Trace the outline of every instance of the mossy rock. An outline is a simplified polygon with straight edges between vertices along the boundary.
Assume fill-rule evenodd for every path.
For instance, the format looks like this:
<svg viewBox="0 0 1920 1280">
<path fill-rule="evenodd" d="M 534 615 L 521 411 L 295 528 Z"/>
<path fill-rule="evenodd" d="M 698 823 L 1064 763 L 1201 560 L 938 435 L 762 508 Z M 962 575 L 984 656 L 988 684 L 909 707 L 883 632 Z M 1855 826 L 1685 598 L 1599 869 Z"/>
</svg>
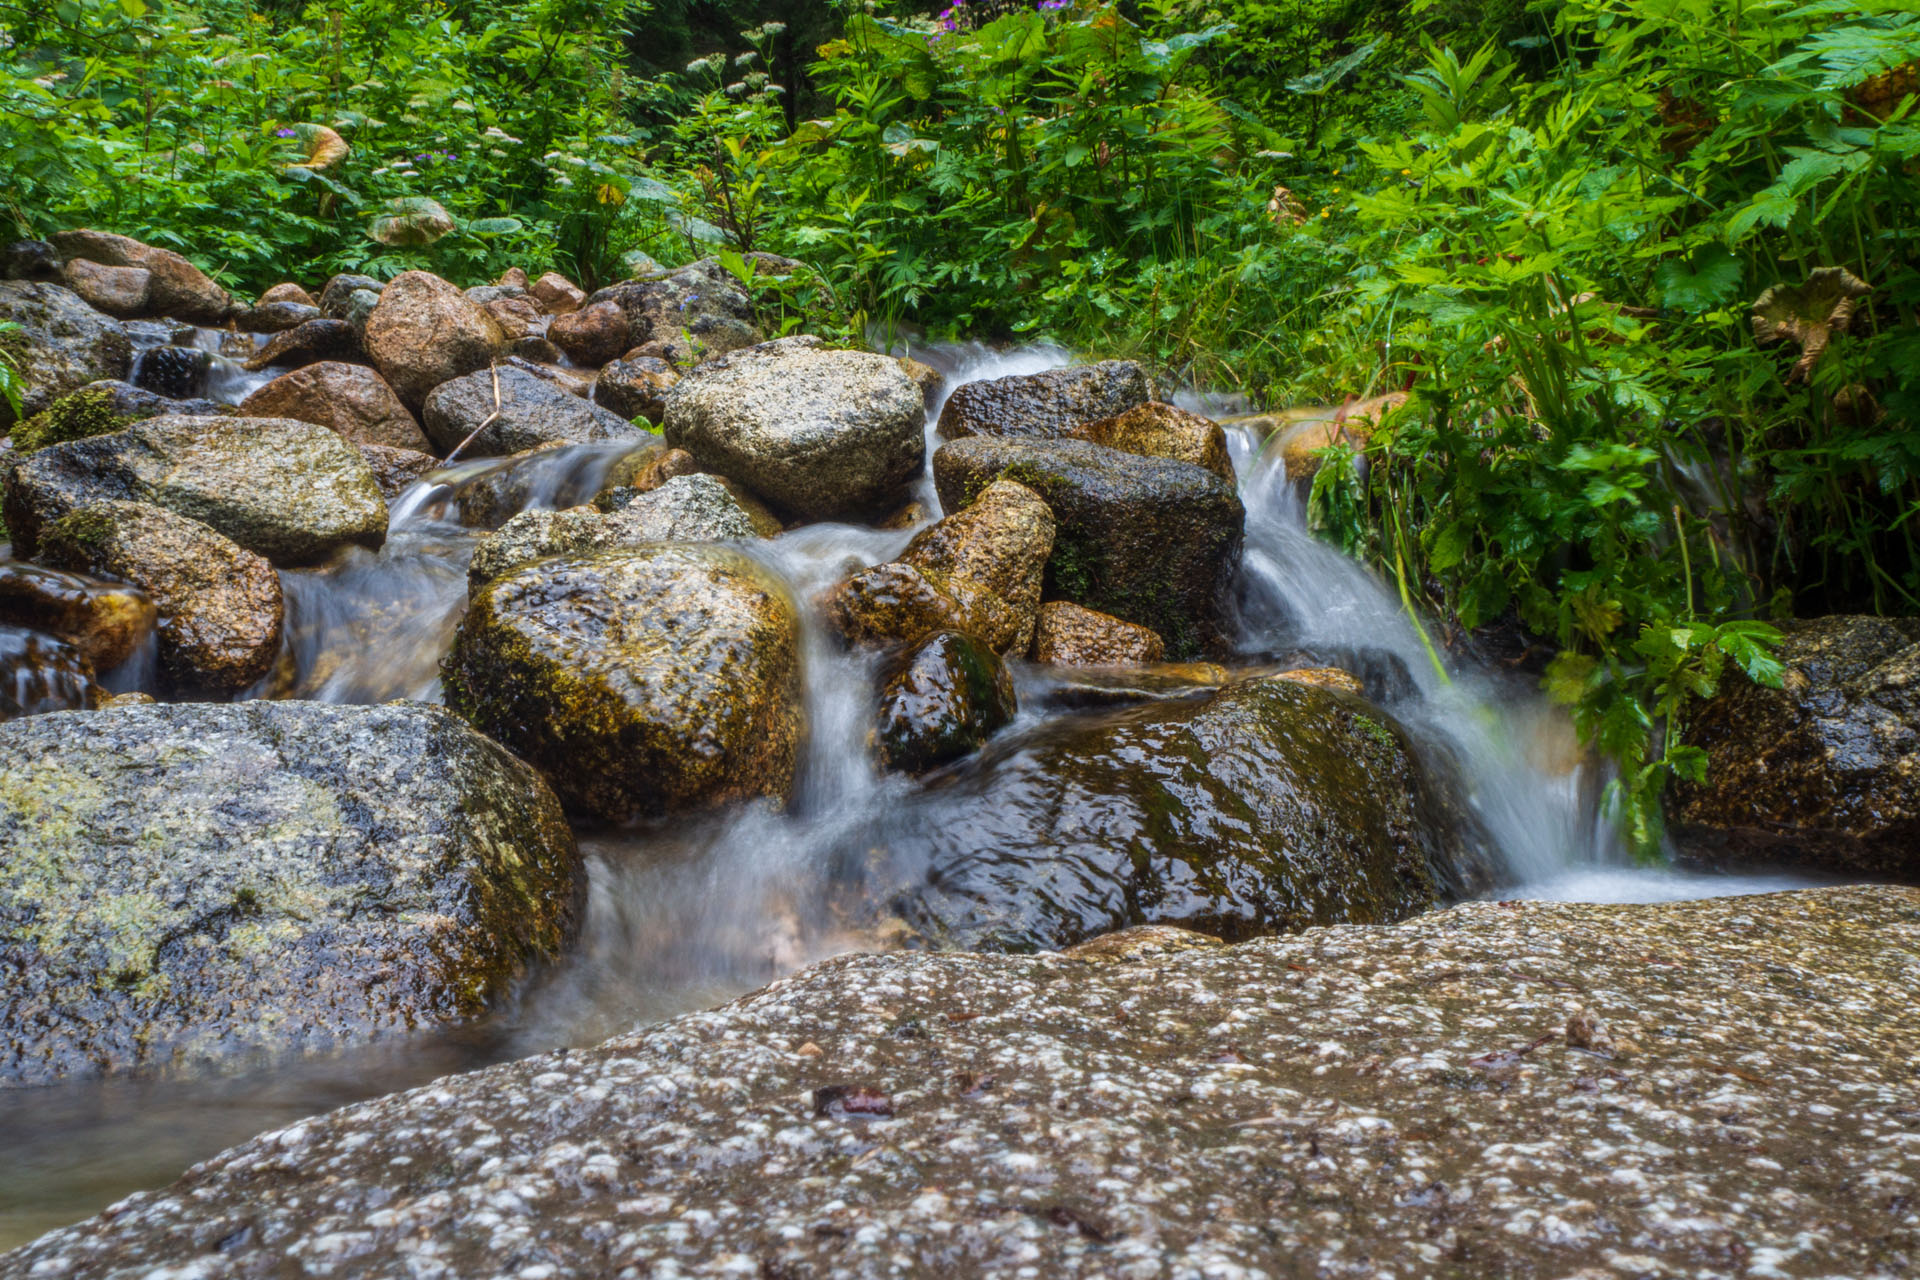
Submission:
<svg viewBox="0 0 1920 1280">
<path fill-rule="evenodd" d="M 781 581 L 753 559 L 717 544 L 655 544 L 589 554 L 557 556 L 518 566 L 476 590 L 443 667 L 448 705 L 545 772 L 571 809 L 605 821 L 691 811 L 756 796 L 789 797 L 801 728 L 797 613 Z"/>
<path fill-rule="evenodd" d="M 255 702 L 240 704 L 136 705 L 23 719 L 0 726 L 0 970 L 11 975 L 0 1013 L 0 1084 L 35 1084 L 78 1075 L 172 1068 L 251 1051 L 300 1051 L 459 1022 L 481 1015 L 533 961 L 558 955 L 572 934 L 583 899 L 580 860 L 556 799 L 533 771 L 441 709 L 400 702 L 374 708 Z"/>
<path fill-rule="evenodd" d="M 15 426 L 10 434 L 16 452 L 27 454 L 51 445 L 107 434 L 121 430 L 134 419 L 114 411 L 112 392 L 102 388 L 88 387 L 63 396 L 31 418 Z"/>
</svg>

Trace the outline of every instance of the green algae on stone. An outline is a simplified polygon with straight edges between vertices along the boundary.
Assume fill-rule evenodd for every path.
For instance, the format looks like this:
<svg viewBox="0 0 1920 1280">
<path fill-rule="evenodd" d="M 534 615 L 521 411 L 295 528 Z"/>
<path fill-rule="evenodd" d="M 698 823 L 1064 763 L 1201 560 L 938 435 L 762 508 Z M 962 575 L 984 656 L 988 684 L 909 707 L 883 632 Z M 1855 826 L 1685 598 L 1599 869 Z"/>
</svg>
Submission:
<svg viewBox="0 0 1920 1280">
<path fill-rule="evenodd" d="M 31 418 L 15 426 L 10 435 L 15 450 L 22 454 L 31 453 L 46 446 L 111 433 L 122 429 L 133 419 L 114 411 L 112 392 L 101 388 L 87 387 L 62 397 Z"/>
<path fill-rule="evenodd" d="M 590 554 L 556 556 L 513 568 L 476 590 L 442 668 L 449 706 L 545 772 L 569 807 L 607 821 L 695 810 L 753 796 L 789 797 L 801 727 L 797 613 L 780 579 L 748 556 L 720 545 L 662 543 Z"/>
<path fill-rule="evenodd" d="M 534 772 L 439 708 L 400 703 L 371 708 L 259 702 L 235 705 L 149 705 L 42 716 L 0 725 L 0 969 L 13 975 L 0 1011 L 0 1087 L 85 1075 L 209 1063 L 238 1051 L 293 1052 L 475 1018 L 533 961 L 557 955 L 573 932 L 582 888 L 578 855 L 555 798 Z"/>
</svg>

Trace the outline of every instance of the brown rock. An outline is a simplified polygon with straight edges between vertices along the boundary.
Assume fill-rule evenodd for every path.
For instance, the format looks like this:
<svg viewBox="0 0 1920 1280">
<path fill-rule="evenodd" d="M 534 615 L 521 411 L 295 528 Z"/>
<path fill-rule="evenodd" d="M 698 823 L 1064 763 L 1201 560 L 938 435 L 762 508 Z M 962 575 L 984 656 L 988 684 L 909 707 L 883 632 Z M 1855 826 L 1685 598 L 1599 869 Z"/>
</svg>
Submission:
<svg viewBox="0 0 1920 1280">
<path fill-rule="evenodd" d="M 529 280 L 525 271 L 517 265 L 506 270 L 496 282 L 497 286 L 505 288 L 516 288 L 524 290 L 529 289 Z"/>
<path fill-rule="evenodd" d="M 112 501 L 83 506 L 42 530 L 40 557 L 50 564 L 74 571 L 123 579 L 143 589 L 158 612 L 158 649 L 163 676 L 171 687 L 188 693 L 227 695 L 245 690 L 269 671 L 279 650 L 283 613 L 280 582 L 270 563 L 201 523 L 145 503 Z"/>
<path fill-rule="evenodd" d="M 496 299 L 483 304 L 484 309 L 493 317 L 509 340 L 514 341 L 530 336 L 540 336 L 537 332 L 541 318 L 540 312 L 533 302 L 524 297 L 509 297 Z"/>
<path fill-rule="evenodd" d="M 305 306 L 318 307 L 318 302 L 311 294 L 298 284 L 290 282 L 284 282 L 271 287 L 259 296 L 256 302 L 257 307 L 283 302 L 290 302 Z"/>
<path fill-rule="evenodd" d="M 1082 424 L 1068 433 L 1072 437 L 1143 456 L 1155 456 L 1193 463 L 1217 474 L 1230 483 L 1238 483 L 1222 428 L 1212 420 L 1156 400 L 1133 408 L 1121 414 Z"/>
<path fill-rule="evenodd" d="M 547 336 L 572 359 L 582 365 L 599 366 L 618 358 L 630 345 L 627 315 L 613 302 L 600 302 L 573 312 L 556 316 L 550 324 Z"/>
<path fill-rule="evenodd" d="M 233 298 L 184 257 L 175 252 L 150 246 L 124 236 L 84 229 L 57 233 L 52 240 L 65 259 L 85 258 L 105 266 L 144 268 L 151 274 L 145 302 L 150 312 L 199 323 L 217 324 L 227 319 L 238 308 Z"/>
<path fill-rule="evenodd" d="M 898 357 L 898 363 L 902 370 L 921 390 L 925 404 L 930 409 L 937 400 L 945 385 L 945 376 L 929 365 L 909 357 Z"/>
<path fill-rule="evenodd" d="M 376 370 L 363 365 L 324 361 L 287 373 L 253 392 L 240 406 L 242 416 L 296 419 L 325 426 L 353 443 L 382 445 L 397 449 L 425 452 L 431 447 L 415 418 Z"/>
<path fill-rule="evenodd" d="M 130 318 L 143 314 L 147 308 L 152 273 L 145 268 L 103 265 L 87 259 L 78 258 L 67 261 L 63 269 L 63 282 L 94 309 L 119 318 Z"/>
<path fill-rule="evenodd" d="M 1164 655 L 1164 643 L 1152 629 L 1063 601 L 1046 602 L 1040 609 L 1032 647 L 1032 660 L 1049 665 L 1075 667 L 1119 667 L 1136 666 L 1160 661 Z"/>
<path fill-rule="evenodd" d="M 0 622 L 51 633 L 72 643 L 97 671 L 107 671 L 127 660 L 152 631 L 156 621 L 155 607 L 142 592 L 128 586 L 96 582 L 59 570 L 17 561 L 0 561 Z"/>
<path fill-rule="evenodd" d="M 1409 397 L 1402 391 L 1336 406 L 1319 406 L 1244 417 L 1233 421 L 1248 424 L 1268 438 L 1267 451 L 1280 454 L 1288 481 L 1303 487 L 1310 485 L 1321 464 L 1316 451 L 1342 442 L 1356 452 L 1363 451 L 1385 415 L 1405 404 Z"/>
<path fill-rule="evenodd" d="M 361 353 L 360 339 L 349 322 L 321 317 L 307 320 L 290 329 L 275 333 L 267 343 L 242 363 L 249 371 L 259 371 L 271 367 L 300 367 L 320 361 L 356 357 Z"/>
<path fill-rule="evenodd" d="M 507 342 L 496 320 L 449 282 L 424 271 L 408 271 L 388 283 L 366 323 L 365 345 L 376 366 L 405 403 L 416 409 L 436 386 L 487 365 Z"/>
<path fill-rule="evenodd" d="M 670 362 L 655 357 L 630 355 L 606 364 L 600 371 L 592 392 L 594 401 L 630 420 L 643 417 L 652 423 L 659 424 L 664 416 L 666 395 L 679 380 L 679 374 Z"/>
<path fill-rule="evenodd" d="M 1286 680 L 1301 684 L 1363 696 L 1365 692 L 1364 684 L 1359 677 L 1342 669 L 1331 667 L 1297 669 L 1275 673 L 1274 678 Z"/>
<path fill-rule="evenodd" d="M 376 444 L 361 443 L 357 446 L 372 471 L 384 498 L 391 503 L 423 476 L 440 465 L 440 460 L 430 453 Z"/>
<path fill-rule="evenodd" d="M 529 292 L 545 312 L 555 316 L 567 314 L 580 310 L 586 303 L 586 294 L 565 277 L 556 272 L 549 271 L 527 288 Z"/>
</svg>

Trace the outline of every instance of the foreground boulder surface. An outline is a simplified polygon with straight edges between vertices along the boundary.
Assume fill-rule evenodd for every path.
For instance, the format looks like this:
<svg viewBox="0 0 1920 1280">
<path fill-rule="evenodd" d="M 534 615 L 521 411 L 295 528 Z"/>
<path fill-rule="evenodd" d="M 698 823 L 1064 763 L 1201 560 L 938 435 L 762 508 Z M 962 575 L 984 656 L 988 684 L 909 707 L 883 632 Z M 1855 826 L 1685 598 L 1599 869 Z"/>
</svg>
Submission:
<svg viewBox="0 0 1920 1280">
<path fill-rule="evenodd" d="M 132 343 L 124 324 L 87 305 L 76 293 L 55 283 L 0 281 L 0 320 L 20 324 L 21 331 L 0 337 L 0 343 L 24 379 L 19 419 L 32 418 L 66 393 L 100 380 L 126 380 L 134 362 Z M 9 426 L 16 420 L 12 404 L 0 396 L 0 427 Z"/>
<path fill-rule="evenodd" d="M 894 905 L 913 930 L 936 945 L 1006 950 L 1060 947 L 1133 924 L 1173 924 L 1234 938 L 1334 922 L 1384 923 L 1420 912 L 1479 878 L 1477 858 L 1445 809 L 1446 795 L 1416 761 L 1400 731 L 1359 699 L 1277 677 L 1242 681 L 1206 697 L 1156 701 L 1124 711 L 1057 720 L 1010 741 L 939 785 L 903 801 L 881 837 L 907 886 Z"/>
<path fill-rule="evenodd" d="M 289 372 L 253 392 L 239 406 L 242 415 L 299 419 L 329 428 L 354 443 L 422 451 L 431 448 L 418 423 L 375 369 L 362 365 L 323 361 Z"/>
<path fill-rule="evenodd" d="M 363 455 L 350 443 L 326 427 L 290 419 L 201 416 L 163 416 L 139 421 L 122 431 L 49 446 L 34 452 L 5 476 L 4 516 L 18 555 L 33 556 L 43 526 L 93 501 L 145 501 L 206 524 L 240 545 L 281 565 L 313 564 L 348 543 L 377 548 L 386 538 L 387 504 Z"/>
<path fill-rule="evenodd" d="M 480 1014 L 533 958 L 556 955 L 571 934 L 579 897 L 578 857 L 555 797 L 531 770 L 439 708 L 400 703 L 370 708 L 258 702 L 234 705 L 145 705 L 44 716 L 0 725 L 0 970 L 11 974 L 0 1006 L 0 1086 L 214 1059 L 238 1050 L 297 1050 L 466 1019 Z"/>
<path fill-rule="evenodd" d="M 933 473 L 943 508 L 956 511 L 997 479 L 1014 480 L 1040 495 L 1058 525 L 1045 576 L 1044 593 L 1148 628 L 1161 637 L 1170 656 L 1187 659 L 1222 646 L 1223 610 L 1244 537 L 1244 509 L 1233 485 L 1214 472 L 1185 461 L 1145 456 L 1075 439 L 1029 441 L 974 437 L 943 444 L 934 455 Z"/>
<path fill-rule="evenodd" d="M 410 407 L 420 405 L 435 386 L 487 365 L 504 348 L 507 340 L 497 321 L 453 284 L 424 271 L 407 271 L 385 285 L 365 321 L 364 347 L 384 378 Z M 323 294 L 322 311 L 328 311 L 339 281 L 337 277 Z"/>
<path fill-rule="evenodd" d="M 357 1105 L 249 1141 L 154 1191 L 6 1256 L 5 1273 L 123 1278 L 174 1267 L 214 1280 L 259 1274 L 641 1276 L 1450 1277 L 1910 1275 L 1920 1230 L 1910 1064 L 1920 1053 L 1913 956 L 1920 951 L 1920 890 L 1864 887 L 1650 906 L 1472 902 L 1395 927 L 1339 926 L 1224 948 L 1169 931 L 1135 931 L 1063 955 L 858 955 L 825 962 L 746 998 L 587 1050 L 543 1055 Z"/>
<path fill-rule="evenodd" d="M 1837 616 L 1782 624 L 1785 639 L 1775 654 L 1785 666 L 1782 689 L 1767 689 L 1730 670 L 1720 693 L 1691 716 L 1685 741 L 1711 753 L 1706 783 L 1677 788 L 1670 810 L 1675 835 L 1692 851 L 1739 862 L 1789 862 L 1821 866 L 1850 874 L 1920 879 L 1920 619 Z"/>
<path fill-rule="evenodd" d="M 813 337 L 782 339 L 743 350 L 707 364 L 672 387 L 665 400 L 663 434 L 669 444 L 688 450 L 705 466 L 742 483 L 783 512 L 809 521 L 878 515 L 904 502 L 924 463 L 924 402 L 920 391 L 890 358 L 871 353 L 827 348 Z"/>
<path fill-rule="evenodd" d="M 791 791 L 801 724 L 798 615 L 779 578 L 737 550 L 716 544 L 653 543 L 644 546 L 534 560 L 476 588 L 443 668 L 448 705 L 545 772 L 570 808 L 607 821 L 689 811 L 761 795 L 785 800 Z"/>
</svg>

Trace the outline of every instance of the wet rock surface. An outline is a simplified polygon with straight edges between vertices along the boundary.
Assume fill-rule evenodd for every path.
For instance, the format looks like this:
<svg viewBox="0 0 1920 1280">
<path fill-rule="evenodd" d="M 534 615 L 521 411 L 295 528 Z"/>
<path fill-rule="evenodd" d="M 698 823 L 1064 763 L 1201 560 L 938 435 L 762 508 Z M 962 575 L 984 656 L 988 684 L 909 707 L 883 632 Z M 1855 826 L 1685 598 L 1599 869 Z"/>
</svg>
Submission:
<svg viewBox="0 0 1920 1280">
<path fill-rule="evenodd" d="M 443 383 L 426 398 L 421 421 L 434 446 L 444 455 L 472 437 L 461 452 L 462 457 L 506 456 L 544 445 L 630 439 L 639 444 L 646 436 L 621 416 L 521 367 L 504 365 L 494 370 L 483 369 Z"/>
<path fill-rule="evenodd" d="M 0 1010 L 0 1086 L 217 1059 L 241 1050 L 296 1050 L 475 1017 L 535 958 L 557 954 L 571 932 L 578 905 L 578 857 L 553 795 L 531 770 L 442 710 L 408 703 L 354 708 L 288 703 L 124 707 L 27 719 L 0 726 L 0 963 L 11 975 Z"/>
<path fill-rule="evenodd" d="M 31 418 L 64 394 L 99 380 L 126 380 L 132 369 L 133 348 L 124 324 L 92 308 L 70 290 L 53 283 L 0 281 L 0 319 L 20 324 L 22 330 L 3 339 L 24 380 L 19 418 Z M 12 406 L 0 398 L 0 426 L 9 426 L 16 420 Z"/>
<path fill-rule="evenodd" d="M 851 1276 L 944 1275 L 1341 1277 L 1895 1276 L 1911 1270 L 1920 1223 L 1910 1066 L 1920 1049 L 1911 996 L 1920 944 L 1920 890 L 1864 887 L 1650 906 L 1470 903 L 1393 927 L 1339 926 L 1220 949 L 1140 930 L 1061 956 L 859 955 L 826 962 L 726 1006 L 615 1040 L 444 1080 L 263 1135 L 95 1218 L 8 1255 L 0 1271 L 93 1278 L 189 1264 L 209 1279 L 336 1268 L 371 1277 L 443 1274 Z M 1569 1030 L 1604 1029 L 1612 1049 L 1575 1048 Z"/>
<path fill-rule="evenodd" d="M 123 431 L 45 447 L 21 462 L 6 476 L 4 514 L 18 554 L 32 556 L 42 526 L 90 502 L 122 500 L 146 501 L 209 525 L 239 544 L 282 565 L 313 563 L 346 544 L 378 547 L 386 535 L 387 507 L 367 463 L 355 448 L 329 429 L 291 419 L 202 416 L 161 416 L 136 422 Z"/>
<path fill-rule="evenodd" d="M 753 539 L 758 535 L 751 517 L 715 477 L 698 475 L 677 477 L 652 490 L 636 493 L 610 513 L 583 506 L 559 511 L 537 510 L 520 513 L 476 546 L 469 568 L 469 582 L 478 586 L 523 563 L 551 555 L 596 551 L 651 542 L 712 542 Z"/>
<path fill-rule="evenodd" d="M 1428 908 L 1471 871 L 1470 859 L 1441 817 L 1439 793 L 1392 722 L 1357 699 L 1275 678 L 1240 682 L 1202 699 L 1168 701 L 1050 724 L 986 753 L 977 763 L 904 803 L 887 843 L 908 884 L 895 907 L 917 932 L 942 945 L 1022 950 L 1063 946 L 1127 925 L 1164 922 L 1233 938 L 1339 921 L 1388 922 Z"/>
<path fill-rule="evenodd" d="M 273 335 L 265 344 L 245 359 L 244 367 L 251 371 L 260 371 L 270 367 L 300 367 L 322 361 L 355 359 L 362 355 L 362 339 L 354 325 L 347 321 L 322 317 L 308 320 Z"/>
<path fill-rule="evenodd" d="M 439 459 L 429 452 L 365 443 L 356 446 L 367 463 L 384 498 L 390 504 L 417 481 L 440 466 Z"/>
<path fill-rule="evenodd" d="M 664 415 L 667 394 L 678 381 L 679 375 L 667 361 L 651 357 L 637 356 L 630 359 L 618 359 L 607 364 L 599 371 L 591 399 L 627 420 L 642 417 L 655 424 L 660 423 Z"/>
<path fill-rule="evenodd" d="M 688 363 L 714 359 L 760 342 L 752 302 L 735 278 L 714 258 L 706 258 L 673 270 L 606 286 L 585 299 L 585 306 L 611 301 L 628 319 L 628 347 L 648 347 L 642 354 Z"/>
<path fill-rule="evenodd" d="M 0 721 L 67 710 L 88 709 L 100 704 L 106 695 L 98 685 L 95 667 L 77 646 L 51 634 L 23 627 L 0 625 Z"/>
<path fill-rule="evenodd" d="M 0 560 L 0 622 L 51 633 L 75 645 L 96 671 L 106 671 L 129 659 L 152 630 L 156 619 L 155 606 L 139 589 L 22 562 Z"/>
<path fill-rule="evenodd" d="M 1119 415 L 1084 423 L 1072 429 L 1070 436 L 1124 451 L 1188 462 L 1212 472 L 1230 484 L 1238 484 L 1222 427 L 1207 418 L 1158 401 L 1139 405 Z"/>
<path fill-rule="evenodd" d="M 1043 664 L 1073 667 L 1133 667 L 1161 661 L 1165 648 L 1159 636 L 1147 628 L 1061 600 L 1041 606 L 1032 649 L 1033 660 Z"/>
<path fill-rule="evenodd" d="M 281 583 L 271 564 L 204 524 L 145 503 L 112 501 L 85 505 L 45 528 L 39 553 L 45 564 L 133 583 L 143 591 L 158 614 L 157 649 L 163 686 L 183 694 L 220 697 L 241 693 L 267 674 L 280 650 L 284 613 Z"/>
<path fill-rule="evenodd" d="M 385 285 L 365 322 L 364 339 L 367 352 L 386 380 L 409 406 L 419 406 L 439 384 L 486 366 L 505 346 L 505 336 L 496 321 L 452 284 L 427 272 L 409 270 Z M 323 294 L 322 310 L 334 314 L 337 277 Z M 338 304 L 344 316 L 352 295 L 351 291 Z"/>
<path fill-rule="evenodd" d="M 327 427 L 351 442 L 426 452 L 431 446 L 415 418 L 377 371 L 367 366 L 326 360 L 289 372 L 251 393 L 238 407 L 244 416 L 292 418 Z"/>
<path fill-rule="evenodd" d="M 791 789 L 801 725 L 797 614 L 778 577 L 738 551 L 711 544 L 651 544 L 643 547 L 541 559 L 512 570 L 475 591 L 443 668 L 448 705 L 545 772 L 570 807 L 605 821 L 692 810 L 763 795 L 785 800 Z"/>
<path fill-rule="evenodd" d="M 1042 440 L 1064 437 L 1083 424 L 1120 415 L 1153 399 L 1152 385 L 1143 368 L 1132 361 L 1107 361 L 968 383 L 953 389 L 936 424 L 940 437 L 950 440 L 979 435 L 984 436 Z"/>
<path fill-rule="evenodd" d="M 1853 873 L 1920 880 L 1920 619 L 1837 616 L 1782 624 L 1786 638 L 1775 654 L 1785 666 L 1782 689 L 1765 689 L 1729 668 L 1720 693 L 1691 716 L 1684 740 L 1711 754 L 1707 784 L 1677 788 L 1669 808 L 1675 834 L 1691 852 L 1737 861 L 1805 863 Z"/>
<path fill-rule="evenodd" d="M 972 753 L 1013 719 L 1018 707 L 1011 675 L 997 654 L 984 642 L 959 632 L 943 631 L 930 636 L 909 654 L 882 686 L 874 742 L 875 753 L 884 768 L 919 774 Z"/>
<path fill-rule="evenodd" d="M 688 450 L 705 466 L 742 483 L 782 512 L 810 520 L 874 516 L 902 503 L 924 464 L 924 408 L 921 393 L 892 360 L 872 353 L 829 349 L 813 338 L 790 338 L 752 347 L 707 364 L 675 385 L 667 397 L 662 431 L 669 444 Z"/>
<path fill-rule="evenodd" d="M 949 442 L 935 451 L 933 473 L 943 507 L 954 511 L 998 478 L 1014 480 L 1041 495 L 1058 523 L 1053 550 L 1047 563 L 1044 593 L 1047 599 L 1062 599 L 1148 627 L 1160 635 L 1170 656 L 1187 659 L 1220 646 L 1223 606 L 1243 541 L 1244 510 L 1233 485 L 1204 468 L 1172 459 L 1142 456 L 1075 439 L 1032 441 L 977 437 Z"/>
</svg>

